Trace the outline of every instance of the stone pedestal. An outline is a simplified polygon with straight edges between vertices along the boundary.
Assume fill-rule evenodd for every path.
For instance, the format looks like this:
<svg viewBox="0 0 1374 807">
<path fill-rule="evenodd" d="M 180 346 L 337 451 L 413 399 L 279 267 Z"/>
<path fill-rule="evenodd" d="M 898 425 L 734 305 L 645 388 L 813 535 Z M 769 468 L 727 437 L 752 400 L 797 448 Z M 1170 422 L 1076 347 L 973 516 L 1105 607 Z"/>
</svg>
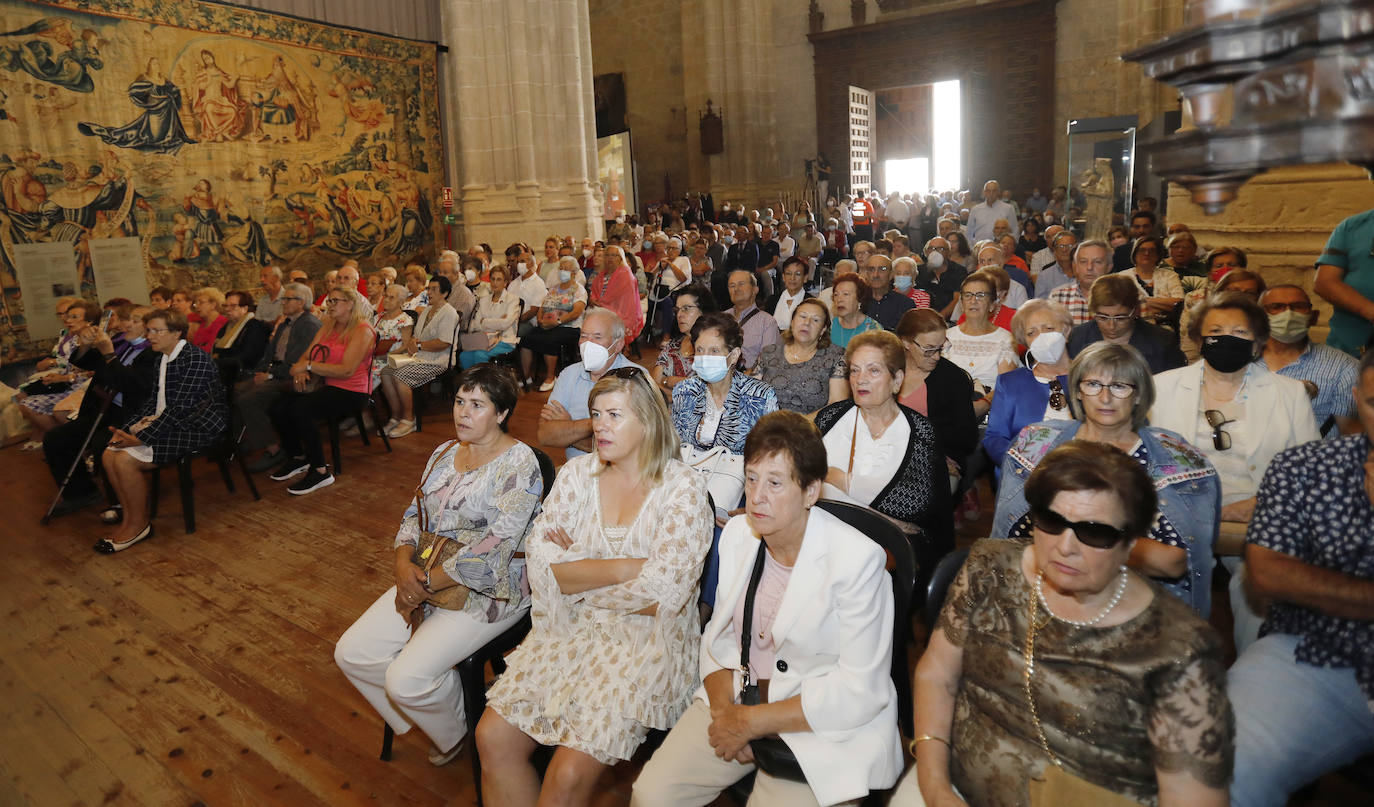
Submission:
<svg viewBox="0 0 1374 807">
<path fill-rule="evenodd" d="M 455 201 L 463 246 L 486 241 L 498 252 L 514 240 L 534 241 L 549 233 L 601 236 L 604 227 L 597 175 L 590 33 L 587 0 L 442 0 L 443 39 L 448 46 L 445 112 L 456 182 Z"/>
</svg>

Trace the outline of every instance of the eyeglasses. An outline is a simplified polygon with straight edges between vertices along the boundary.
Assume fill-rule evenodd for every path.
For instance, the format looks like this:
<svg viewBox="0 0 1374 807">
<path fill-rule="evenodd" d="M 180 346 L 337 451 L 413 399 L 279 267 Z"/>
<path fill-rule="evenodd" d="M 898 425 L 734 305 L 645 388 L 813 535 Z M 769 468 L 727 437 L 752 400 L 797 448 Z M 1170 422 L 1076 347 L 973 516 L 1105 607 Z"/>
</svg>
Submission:
<svg viewBox="0 0 1374 807">
<path fill-rule="evenodd" d="M 145 329 L 145 333 L 152 334 L 160 334 L 171 333 L 171 330 L 167 328 L 163 328 L 147 327 Z"/>
<path fill-rule="evenodd" d="M 929 358 L 939 355 L 950 345 L 947 339 L 941 346 L 932 348 L 913 342 L 913 345 L 924 357 Z"/>
<path fill-rule="evenodd" d="M 1111 549 L 1127 537 L 1124 530 L 1108 524 L 1090 521 L 1071 521 L 1052 510 L 1032 507 L 1031 512 L 1032 522 L 1036 528 L 1050 535 L 1061 535 L 1067 529 L 1072 529 L 1077 540 L 1087 546 L 1099 549 Z"/>
<path fill-rule="evenodd" d="M 967 300 L 971 300 L 982 301 L 988 299 L 990 295 L 988 292 L 962 292 L 962 297 Z"/>
<path fill-rule="evenodd" d="M 1057 378 L 1050 380 L 1049 387 L 1051 394 L 1049 400 L 1049 405 L 1056 411 L 1062 411 L 1067 405 L 1067 397 L 1064 392 L 1063 386 Z"/>
<path fill-rule="evenodd" d="M 1136 392 L 1136 385 L 1124 382 L 1115 382 L 1105 383 L 1091 379 L 1084 379 L 1079 382 L 1078 387 L 1081 393 L 1088 396 L 1098 396 L 1105 387 L 1112 397 L 1118 399 L 1128 398 Z"/>
<path fill-rule="evenodd" d="M 1111 315 L 1097 314 L 1093 316 L 1100 325 L 1109 325 L 1113 326 L 1125 324 L 1127 322 L 1135 318 L 1133 315 Z"/>
<path fill-rule="evenodd" d="M 1314 307 L 1308 302 L 1283 303 L 1275 302 L 1266 304 L 1263 307 L 1267 314 L 1276 315 L 1288 310 L 1291 310 L 1300 314 L 1310 314 Z"/>
<path fill-rule="evenodd" d="M 1231 436 L 1226 432 L 1221 427 L 1236 420 L 1228 419 L 1220 410 L 1205 410 L 1204 415 L 1206 421 L 1213 429 L 1212 440 L 1215 449 L 1219 451 L 1229 450 L 1232 446 Z"/>
<path fill-rule="evenodd" d="M 675 307 L 675 311 L 680 313 L 695 310 L 700 312 L 700 306 L 695 304 L 680 304 Z"/>
<path fill-rule="evenodd" d="M 326 305 L 346 304 L 351 303 L 351 300 L 343 298 L 326 298 Z"/>
</svg>

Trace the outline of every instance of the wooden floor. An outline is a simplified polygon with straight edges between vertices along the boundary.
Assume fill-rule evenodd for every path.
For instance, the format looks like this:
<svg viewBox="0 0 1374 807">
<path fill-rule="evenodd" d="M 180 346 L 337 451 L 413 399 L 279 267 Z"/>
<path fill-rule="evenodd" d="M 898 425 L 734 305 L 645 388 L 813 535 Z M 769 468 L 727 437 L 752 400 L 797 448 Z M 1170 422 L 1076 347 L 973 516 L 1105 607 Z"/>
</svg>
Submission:
<svg viewBox="0 0 1374 807">
<path fill-rule="evenodd" d="M 54 487 L 39 453 L 0 449 L 0 544 L 6 548 L 0 583 L 5 628 L 0 638 L 0 805 L 230 805 L 475 804 L 467 756 L 441 769 L 427 763 L 427 743 L 417 731 L 397 739 L 392 762 L 378 761 L 382 722 L 344 678 L 331 659 L 335 639 L 390 583 L 392 537 L 427 456 L 440 441 L 453 437 L 452 423 L 436 404 L 423 432 L 393 442 L 392 454 L 353 438 L 344 440 L 345 472 L 333 486 L 304 497 L 292 497 L 282 484 L 257 476 L 263 500 L 255 503 L 244 489 L 228 495 L 213 465 L 196 465 L 198 531 L 185 536 L 173 478 L 167 474 L 154 538 L 117 556 L 97 556 L 89 547 L 103 532 L 93 509 L 38 526 Z M 596 805 L 624 805 L 639 764 L 626 763 L 605 774 Z M 542 393 L 521 397 L 511 433 L 532 442 Z M 1348 789 L 1304 804 L 1355 804 Z"/>
</svg>

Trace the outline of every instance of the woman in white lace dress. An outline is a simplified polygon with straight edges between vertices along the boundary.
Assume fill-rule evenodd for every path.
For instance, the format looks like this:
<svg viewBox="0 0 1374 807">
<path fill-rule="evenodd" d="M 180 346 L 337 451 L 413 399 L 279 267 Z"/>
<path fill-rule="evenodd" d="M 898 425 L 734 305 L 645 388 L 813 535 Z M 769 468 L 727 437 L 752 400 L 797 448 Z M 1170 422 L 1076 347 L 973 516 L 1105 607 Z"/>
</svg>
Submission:
<svg viewBox="0 0 1374 807">
<path fill-rule="evenodd" d="M 533 805 L 540 799 L 541 782 L 529 758 L 536 744 L 557 746 L 541 787 L 557 791 L 558 803 L 587 804 L 605 767 L 630 758 L 651 729 L 670 729 L 689 704 L 698 682 L 699 626 L 696 607 L 698 581 L 711 538 L 711 515 L 704 481 L 678 459 L 678 442 L 663 400 L 640 367 L 629 367 L 607 373 L 592 389 L 588 399 L 597 452 L 572 459 L 563 468 L 526 540 L 533 629 L 523 644 L 507 658 L 508 669 L 489 691 L 487 710 L 477 729 L 484 792 L 490 804 Z"/>
</svg>

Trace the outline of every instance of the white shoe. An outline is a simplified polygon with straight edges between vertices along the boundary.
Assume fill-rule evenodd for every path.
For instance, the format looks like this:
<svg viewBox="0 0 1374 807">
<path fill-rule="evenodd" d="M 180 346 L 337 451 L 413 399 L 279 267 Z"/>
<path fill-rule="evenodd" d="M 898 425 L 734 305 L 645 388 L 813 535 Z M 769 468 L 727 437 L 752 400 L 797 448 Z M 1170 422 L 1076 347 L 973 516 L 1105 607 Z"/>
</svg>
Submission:
<svg viewBox="0 0 1374 807">
<path fill-rule="evenodd" d="M 392 417 L 385 423 L 382 429 L 385 432 L 389 433 L 399 422 L 398 418 Z"/>
<path fill-rule="evenodd" d="M 387 431 L 387 436 L 392 439 L 396 439 L 411 434 L 415 429 L 415 425 L 413 420 L 399 420 L 396 425 Z"/>
<path fill-rule="evenodd" d="M 30 440 L 30 441 L 25 442 L 21 448 L 22 451 L 33 451 L 42 449 L 43 445 L 41 441 Z"/>
<path fill-rule="evenodd" d="M 539 392 L 547 392 L 551 390 L 555 385 L 555 380 L 551 379 L 542 383 L 539 388 Z"/>
</svg>

